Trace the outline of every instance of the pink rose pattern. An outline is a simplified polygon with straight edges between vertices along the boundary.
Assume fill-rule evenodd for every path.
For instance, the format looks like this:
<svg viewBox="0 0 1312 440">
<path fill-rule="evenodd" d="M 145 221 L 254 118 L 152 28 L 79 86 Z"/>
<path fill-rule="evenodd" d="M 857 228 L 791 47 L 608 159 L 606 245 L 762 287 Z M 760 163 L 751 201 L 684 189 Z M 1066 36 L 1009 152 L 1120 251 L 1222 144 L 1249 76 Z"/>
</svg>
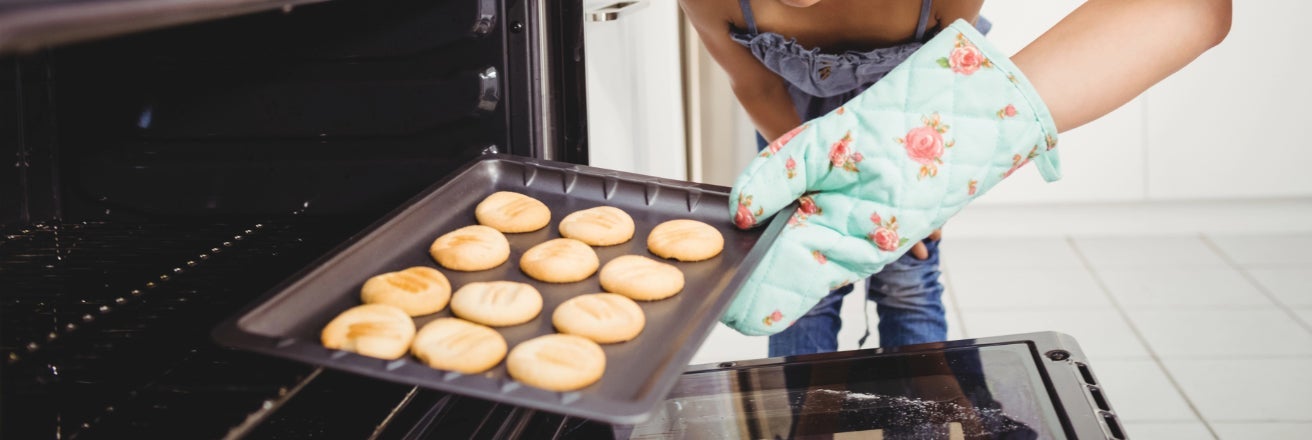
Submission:
<svg viewBox="0 0 1312 440">
<path fill-rule="evenodd" d="M 829 153 L 830 164 L 830 168 L 839 167 L 847 171 L 854 172 L 858 172 L 857 164 L 864 159 L 861 153 L 852 151 L 851 143 L 852 139 L 850 130 L 843 138 L 831 145 Z"/>
<path fill-rule="evenodd" d="M 803 196 L 799 198 L 799 211 L 806 215 L 819 214 L 822 212 L 821 208 L 815 204 L 814 199 L 809 196 Z"/>
<path fill-rule="evenodd" d="M 735 213 L 734 220 L 734 224 L 741 229 L 748 229 L 755 225 L 757 217 L 763 215 L 763 208 L 758 207 L 754 213 L 751 209 L 752 195 L 747 195 L 739 194 L 738 207 Z"/>
<path fill-rule="evenodd" d="M 798 199 L 799 207 L 790 219 L 788 224 L 795 227 L 804 225 L 806 220 L 813 215 L 821 215 L 823 212 L 822 208 L 818 206 L 810 195 L 804 195 Z"/>
<path fill-rule="evenodd" d="M 946 148 L 950 148 L 954 145 L 954 141 L 945 141 L 942 136 L 948 131 L 949 126 L 942 123 L 940 116 L 937 113 L 922 117 L 924 125 L 910 130 L 904 138 L 896 138 L 897 142 L 904 145 L 908 155 L 913 161 L 921 165 L 917 179 L 937 176 L 938 170 L 937 165 L 943 163 L 942 158 Z"/>
<path fill-rule="evenodd" d="M 936 113 L 922 117 L 924 125 L 910 129 L 904 138 L 896 138 L 905 148 L 910 159 L 921 166 L 918 178 L 936 177 L 946 149 L 953 147 L 955 141 L 943 139 L 950 127 L 942 122 L 940 116 Z M 993 68 L 992 63 L 973 45 L 958 34 L 957 42 L 950 56 L 938 59 L 938 64 L 959 74 L 970 75 L 982 68 Z M 875 227 L 866 236 L 878 249 L 891 252 L 905 245 L 909 240 L 899 236 L 896 215 L 886 221 L 876 212 L 869 217 Z M 851 172 L 858 172 L 857 164 L 865 158 L 858 152 L 852 151 L 852 137 L 849 131 L 843 138 L 831 145 L 829 152 L 830 169 L 838 167 Z M 750 228 L 763 213 L 759 206 L 755 212 L 751 211 L 752 196 L 740 196 L 734 222 L 741 228 Z M 803 226 L 808 217 L 821 214 L 822 210 L 809 194 L 799 198 L 799 208 L 787 221 L 790 226 Z M 805 124 L 790 131 L 774 141 L 761 153 L 761 157 L 769 157 L 778 152 L 794 137 L 805 129 Z M 1001 176 L 1006 178 L 1037 156 L 1039 146 L 1035 145 L 1026 155 L 1014 154 L 1012 167 Z M 1018 112 L 1014 104 L 1008 104 L 997 111 L 997 116 L 1001 119 L 1017 116 Z M 777 309 L 761 321 L 768 326 L 782 322 L 785 316 Z M 791 179 L 796 177 L 797 161 L 790 156 L 785 163 L 786 177 Z M 978 180 L 972 179 L 968 181 L 967 194 L 974 197 L 978 191 Z M 812 250 L 812 257 L 820 264 L 827 264 L 828 258 L 818 250 Z M 1049 136 L 1046 141 L 1046 150 L 1055 148 L 1056 140 Z M 846 112 L 842 106 L 834 110 L 839 116 Z M 845 281 L 834 288 L 851 283 Z"/>
<path fill-rule="evenodd" d="M 1035 145 L 1029 152 L 1027 155 L 1023 156 L 1019 154 L 1015 154 L 1013 157 L 1013 164 L 1010 169 L 1003 173 L 1002 176 L 1005 179 L 1029 162 L 1029 161 L 1038 156 L 1038 145 Z"/>
<path fill-rule="evenodd" d="M 1000 119 L 1004 119 L 1008 117 L 1014 117 L 1017 113 L 1017 111 L 1013 104 L 1008 104 L 1006 107 L 998 111 L 997 114 Z"/>
<path fill-rule="evenodd" d="M 953 72 L 964 75 L 970 75 L 982 68 L 989 68 L 993 67 L 991 62 L 982 53 L 979 49 L 967 40 L 963 34 L 958 34 L 953 50 L 947 57 L 943 57 L 936 60 L 938 64 L 942 67 L 951 69 Z"/>
<path fill-rule="evenodd" d="M 771 142 L 759 155 L 761 157 L 769 157 L 781 150 L 787 143 L 808 126 L 806 123 L 793 129 Z"/>
<path fill-rule="evenodd" d="M 876 227 L 872 232 L 868 233 L 867 237 L 880 249 L 886 251 L 894 251 L 906 243 L 908 239 L 899 237 L 898 232 L 897 217 L 893 216 L 885 223 L 877 213 L 873 213 L 870 218 Z"/>
</svg>

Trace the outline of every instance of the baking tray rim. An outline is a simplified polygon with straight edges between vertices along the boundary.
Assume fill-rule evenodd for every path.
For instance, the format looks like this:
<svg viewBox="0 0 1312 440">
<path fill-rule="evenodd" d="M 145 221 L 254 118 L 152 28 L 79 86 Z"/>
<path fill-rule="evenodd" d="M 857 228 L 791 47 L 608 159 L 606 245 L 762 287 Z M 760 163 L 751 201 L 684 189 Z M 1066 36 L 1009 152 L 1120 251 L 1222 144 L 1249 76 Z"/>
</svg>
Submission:
<svg viewBox="0 0 1312 440">
<path fill-rule="evenodd" d="M 684 189 L 694 189 L 727 197 L 731 188 L 717 185 L 677 180 L 603 168 L 491 152 L 473 159 L 405 201 L 397 207 L 332 248 L 257 297 L 226 318 L 211 331 L 211 336 L 217 343 L 231 348 L 251 351 L 321 367 L 351 372 L 374 378 L 573 416 L 617 424 L 636 424 L 647 420 L 687 369 L 686 364 L 677 374 L 659 374 L 644 398 L 629 400 L 606 400 L 605 412 L 593 411 L 571 403 L 580 400 L 580 391 L 556 392 L 557 403 L 539 400 L 509 400 L 502 391 L 454 385 L 449 387 L 403 380 L 385 373 L 392 371 L 387 365 L 397 361 L 369 358 L 340 351 L 327 349 L 315 341 L 309 343 L 293 338 L 282 338 L 249 331 L 243 328 L 241 320 L 328 263 L 337 258 L 398 217 L 416 208 L 420 201 L 479 166 L 492 161 L 509 161 L 528 167 L 540 167 Z M 705 320 L 702 330 L 690 333 L 690 338 L 672 352 L 675 359 L 690 360 L 714 328 L 718 319 L 741 288 L 751 271 L 739 269 L 725 286 L 736 291 L 719 295 L 709 307 L 703 309 L 689 322 L 699 322 L 709 313 L 716 319 Z M 786 224 L 789 214 L 797 208 L 795 202 L 761 226 L 759 238 L 737 266 L 754 269 Z M 459 373 L 431 369 L 434 374 L 461 377 Z M 291 351 L 292 347 L 306 347 L 310 352 Z M 341 363 L 341 357 L 353 361 Z M 449 379 L 437 383 L 450 383 Z"/>
</svg>

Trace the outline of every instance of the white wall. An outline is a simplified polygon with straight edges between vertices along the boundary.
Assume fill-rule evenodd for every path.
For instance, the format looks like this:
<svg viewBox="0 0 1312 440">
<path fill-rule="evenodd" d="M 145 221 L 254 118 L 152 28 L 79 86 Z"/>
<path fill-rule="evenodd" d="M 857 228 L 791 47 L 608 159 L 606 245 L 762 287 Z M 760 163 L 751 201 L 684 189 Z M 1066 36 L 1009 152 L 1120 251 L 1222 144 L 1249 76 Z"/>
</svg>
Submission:
<svg viewBox="0 0 1312 440">
<path fill-rule="evenodd" d="M 1299 105 L 1312 99 L 1312 82 L 1307 79 L 1312 64 L 1298 59 L 1305 41 L 1297 35 L 1304 17 L 1312 14 L 1312 3 L 1298 0 L 1235 1 L 1232 30 L 1226 41 L 1130 103 L 1099 120 L 1061 135 L 1065 179 L 1053 184 L 1044 184 L 1031 166 L 980 200 L 980 204 L 1117 201 L 1122 202 L 1304 197 L 1312 196 L 1312 173 L 1303 172 L 1312 162 L 1312 150 L 1306 145 L 1312 113 Z M 1074 0 L 1042 1 L 987 1 L 982 14 L 996 22 L 989 39 L 1013 54 L 1082 2 Z"/>
<path fill-rule="evenodd" d="M 1107 116 L 1062 135 L 1060 144 L 1065 178 L 1060 182 L 1046 185 L 1031 165 L 986 195 L 977 204 L 1129 202 L 1312 197 L 1312 173 L 1304 169 L 1312 164 L 1312 112 L 1303 106 L 1312 101 L 1312 62 L 1302 60 L 1306 38 L 1301 36 L 1303 17 L 1312 16 L 1312 2 L 1293 0 L 1268 0 L 1260 1 L 1235 1 L 1232 30 L 1227 40 L 1184 69 Z M 986 2 L 982 14 L 995 23 L 989 39 L 1009 54 L 1017 51 L 1083 2 L 1076 0 L 995 0 Z M 739 114 L 706 115 L 703 124 L 735 124 L 744 119 Z M 702 90 L 707 94 L 733 99 L 729 90 Z M 740 141 L 735 149 L 755 149 L 752 143 Z M 705 163 L 704 168 L 736 164 Z"/>
</svg>

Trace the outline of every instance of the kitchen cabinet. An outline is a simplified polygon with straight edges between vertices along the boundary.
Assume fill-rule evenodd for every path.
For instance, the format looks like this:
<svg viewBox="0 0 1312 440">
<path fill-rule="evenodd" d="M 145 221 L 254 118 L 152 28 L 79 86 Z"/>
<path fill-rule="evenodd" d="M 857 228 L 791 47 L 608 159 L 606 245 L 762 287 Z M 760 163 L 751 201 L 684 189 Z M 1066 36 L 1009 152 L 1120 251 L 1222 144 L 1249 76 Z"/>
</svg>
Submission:
<svg viewBox="0 0 1312 440">
<path fill-rule="evenodd" d="M 687 160 L 684 124 L 683 91 L 679 13 L 677 2 L 670 0 L 584 0 L 585 26 L 587 109 L 590 164 L 594 166 L 682 180 L 687 178 Z"/>
</svg>

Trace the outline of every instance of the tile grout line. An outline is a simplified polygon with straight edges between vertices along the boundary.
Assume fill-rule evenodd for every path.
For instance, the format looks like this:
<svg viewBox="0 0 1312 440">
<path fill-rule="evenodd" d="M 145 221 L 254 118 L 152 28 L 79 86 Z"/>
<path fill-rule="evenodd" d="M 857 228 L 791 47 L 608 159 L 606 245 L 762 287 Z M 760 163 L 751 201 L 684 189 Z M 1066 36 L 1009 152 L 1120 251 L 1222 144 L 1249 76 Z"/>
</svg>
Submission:
<svg viewBox="0 0 1312 440">
<path fill-rule="evenodd" d="M 1271 292 L 1246 269 L 1225 252 L 1209 237 L 1205 234 L 1199 234 L 1200 240 L 1215 253 L 1233 269 L 1237 271 L 1240 275 L 1287 315 L 1291 317 L 1295 323 L 1309 332 L 1312 332 L 1312 323 L 1306 322 L 1294 312 L 1293 308 L 1279 299 L 1275 294 Z"/>
<path fill-rule="evenodd" d="M 1067 243 L 1090 274 L 1121 317 L 1126 323 L 1130 330 L 1144 347 L 1153 361 L 1159 368 L 1191 411 L 1210 433 L 1213 439 L 1219 439 L 1219 435 L 1208 420 L 1203 416 L 1194 403 L 1184 391 L 1180 384 L 1166 367 L 1159 356 L 1135 324 L 1125 309 L 1115 297 L 1107 285 L 1088 258 L 1080 249 L 1072 236 L 1066 236 Z"/>
</svg>

